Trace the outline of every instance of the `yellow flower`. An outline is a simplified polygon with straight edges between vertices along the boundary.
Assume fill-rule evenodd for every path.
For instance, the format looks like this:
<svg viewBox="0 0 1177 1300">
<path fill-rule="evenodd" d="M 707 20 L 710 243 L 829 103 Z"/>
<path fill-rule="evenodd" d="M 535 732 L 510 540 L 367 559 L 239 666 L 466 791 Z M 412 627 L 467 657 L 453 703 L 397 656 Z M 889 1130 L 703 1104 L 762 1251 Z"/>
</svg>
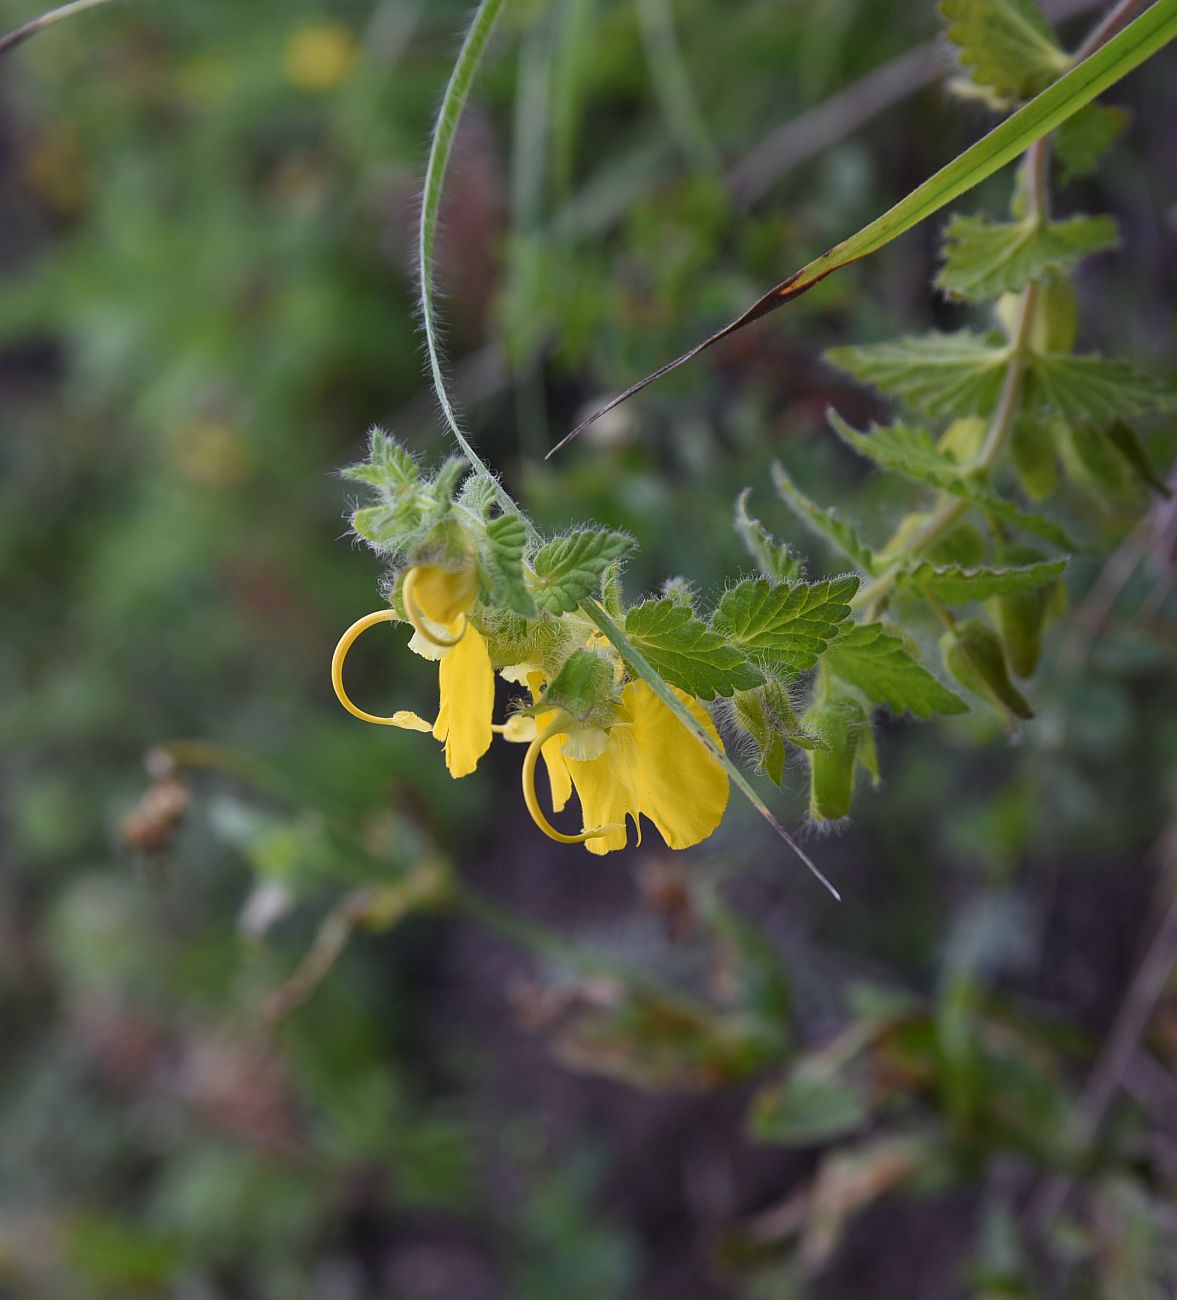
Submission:
<svg viewBox="0 0 1177 1300">
<path fill-rule="evenodd" d="M 306 25 L 293 33 L 286 43 L 284 54 L 284 70 L 289 81 L 300 90 L 315 92 L 331 90 L 341 83 L 351 72 L 357 57 L 357 45 L 354 35 L 345 27 L 333 21 L 324 21 Z"/>
<path fill-rule="evenodd" d="M 540 830 L 562 842 L 583 842 L 590 852 L 600 855 L 627 845 L 626 817 L 633 819 L 641 843 L 641 815 L 650 818 L 670 849 L 681 849 L 703 841 L 719 826 L 729 798 L 729 778 L 718 760 L 680 721 L 645 682 L 627 684 L 622 695 L 622 711 L 626 719 L 602 731 L 597 728 L 569 728 L 564 733 L 555 729 L 563 725 L 556 710 L 539 715 L 523 768 L 523 797 Z M 560 812 L 576 788 L 586 828 L 579 836 L 565 836 L 551 828 L 536 799 L 534 782 L 536 753 L 542 753 L 548 773 L 553 807 Z M 717 746 L 723 745 L 708 714 L 696 700 L 676 688 L 675 692 Z"/>
<path fill-rule="evenodd" d="M 453 571 L 427 565 L 410 568 L 402 588 L 402 599 L 414 634 L 409 644 L 419 655 L 439 661 L 439 710 L 433 725 L 411 711 L 399 711 L 385 718 L 359 709 L 347 696 L 342 677 L 344 662 L 358 635 L 378 622 L 397 621 L 395 610 L 383 609 L 360 618 L 342 636 L 332 658 L 332 684 L 341 703 L 351 714 L 371 723 L 428 732 L 444 744 L 447 768 L 455 779 L 472 773 L 491 743 L 494 690 L 493 672 L 485 640 L 465 617 L 479 595 L 478 576 L 472 568 Z"/>
</svg>

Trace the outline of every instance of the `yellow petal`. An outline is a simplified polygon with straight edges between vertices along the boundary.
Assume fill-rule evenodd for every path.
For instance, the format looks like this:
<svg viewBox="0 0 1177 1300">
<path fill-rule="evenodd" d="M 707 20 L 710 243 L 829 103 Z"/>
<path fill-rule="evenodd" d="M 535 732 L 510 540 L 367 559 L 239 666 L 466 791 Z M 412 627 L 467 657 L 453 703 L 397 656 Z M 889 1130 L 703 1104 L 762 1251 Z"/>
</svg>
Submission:
<svg viewBox="0 0 1177 1300">
<path fill-rule="evenodd" d="M 455 571 L 444 569 L 434 565 L 417 566 L 412 595 L 419 609 L 429 620 L 447 627 L 472 607 L 479 593 L 479 580 L 477 572 L 472 566 Z"/>
<path fill-rule="evenodd" d="M 638 769 L 639 803 L 641 811 L 653 822 L 671 849 L 682 849 L 705 840 L 720 824 L 729 799 L 729 778 L 716 757 L 696 738 L 688 734 L 685 727 L 645 682 L 636 682 L 627 687 L 623 699 L 633 719 L 632 733 L 639 758 Z M 699 702 L 683 692 L 672 688 L 720 750 L 723 744 L 709 715 Z"/>
<path fill-rule="evenodd" d="M 446 764 L 453 778 L 462 777 L 474 771 L 478 761 L 490 746 L 492 737 L 491 725 L 494 699 L 494 677 L 485 641 L 471 625 L 458 644 L 441 659 L 439 667 L 440 706 L 433 730 L 434 737 L 445 742 Z"/>
<path fill-rule="evenodd" d="M 641 813 L 650 819 L 671 849 L 686 848 L 707 838 L 720 823 L 729 798 L 729 781 L 717 759 L 685 727 L 644 682 L 632 682 L 624 689 L 623 704 L 633 725 L 612 727 L 608 747 L 600 757 L 589 762 L 566 760 L 581 801 L 585 826 L 622 822 L 627 814 L 637 822 Z M 676 693 L 717 745 L 722 743 L 708 714 L 695 699 L 676 689 Z M 626 845 L 625 833 L 616 833 L 587 842 L 588 851 L 601 854 Z"/>
<path fill-rule="evenodd" d="M 548 775 L 552 807 L 557 813 L 563 810 L 572 794 L 572 780 L 562 751 L 566 736 L 562 734 L 556 734 L 549 738 L 540 749 Z M 556 711 L 551 711 L 538 716 L 536 720 L 537 734 L 541 734 L 556 719 Z"/>
<path fill-rule="evenodd" d="M 433 730 L 433 725 L 412 711 L 400 710 L 391 715 L 391 725 L 404 729 L 427 733 Z"/>
<path fill-rule="evenodd" d="M 585 848 L 598 856 L 625 847 L 627 842 L 626 817 L 631 815 L 636 821 L 639 811 L 635 799 L 636 787 L 627 783 L 627 777 L 632 777 L 637 761 L 630 734 L 631 728 L 611 733 L 609 746 L 599 758 L 589 761 L 563 758 L 580 800 L 584 827 L 592 827 L 616 824 L 618 829 L 586 841 Z"/>
</svg>

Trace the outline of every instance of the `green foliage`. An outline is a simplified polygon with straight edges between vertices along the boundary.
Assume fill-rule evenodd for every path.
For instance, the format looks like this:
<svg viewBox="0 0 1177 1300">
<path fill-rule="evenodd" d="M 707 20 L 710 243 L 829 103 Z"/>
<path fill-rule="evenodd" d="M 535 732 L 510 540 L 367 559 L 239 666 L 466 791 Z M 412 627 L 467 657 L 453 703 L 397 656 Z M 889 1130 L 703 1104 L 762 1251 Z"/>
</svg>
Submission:
<svg viewBox="0 0 1177 1300">
<path fill-rule="evenodd" d="M 870 1109 L 860 1084 L 835 1076 L 820 1061 L 809 1060 L 800 1063 L 780 1081 L 759 1090 L 749 1111 L 749 1131 L 756 1141 L 802 1147 L 824 1144 L 860 1132 L 869 1121 Z"/>
<path fill-rule="evenodd" d="M 919 483 L 952 490 L 965 472 L 956 460 L 940 451 L 925 430 L 897 424 L 880 427 L 875 425 L 867 435 L 856 431 L 832 409 L 827 414 L 831 427 L 850 446 L 884 470 L 898 473 Z"/>
<path fill-rule="evenodd" d="M 967 329 L 949 333 L 934 333 L 870 345 L 839 347 L 825 353 L 830 363 L 930 418 L 952 418 L 988 412 L 996 403 L 1010 351 L 994 334 L 982 335 Z"/>
<path fill-rule="evenodd" d="M 850 685 L 864 692 L 868 697 L 898 714 L 909 711 L 923 718 L 937 714 L 950 715 L 967 711 L 967 705 L 943 684 L 921 663 L 907 640 L 881 623 L 859 623 L 845 629 L 831 648 L 827 661 L 832 672 Z"/>
<path fill-rule="evenodd" d="M 712 700 L 718 696 L 731 696 L 735 690 L 748 690 L 760 684 L 762 676 L 743 651 L 701 621 L 690 608 L 667 598 L 644 601 L 627 612 L 624 625 L 625 632 L 642 654 L 669 683 L 701 699 Z"/>
<path fill-rule="evenodd" d="M 821 738 L 822 744 L 809 749 L 805 754 L 810 770 L 810 817 L 815 823 L 837 821 L 850 814 L 857 770 L 861 763 L 877 781 L 878 775 L 872 728 L 866 709 L 858 699 L 830 688 L 822 682 L 817 696 L 802 718 L 802 725 Z"/>
<path fill-rule="evenodd" d="M 1034 355 L 1030 368 L 1029 399 L 1047 408 L 1071 424 L 1089 421 L 1103 423 L 1163 413 L 1177 408 L 1177 392 L 1172 385 L 1127 363 L 1092 355 L 1076 356 L 1060 354 Z"/>
<path fill-rule="evenodd" d="M 1053 139 L 1054 151 L 1062 166 L 1064 182 L 1093 174 L 1106 153 L 1128 125 L 1129 115 L 1123 108 L 1099 104 L 1090 104 L 1075 114 L 1059 127 Z"/>
<path fill-rule="evenodd" d="M 773 483 L 782 499 L 809 528 L 827 541 L 866 574 L 874 573 L 874 561 L 870 550 L 861 540 L 852 526 L 840 519 L 832 509 L 820 507 L 803 493 L 779 463 L 774 463 L 772 470 Z"/>
<path fill-rule="evenodd" d="M 711 629 L 775 673 L 792 675 L 813 667 L 850 613 L 849 600 L 859 588 L 859 578 L 851 576 L 831 581 L 773 585 L 766 579 L 745 579 L 725 592 L 711 618 Z"/>
<path fill-rule="evenodd" d="M 534 617 L 536 611 L 536 602 L 525 580 L 523 570 L 523 557 L 527 539 L 527 531 L 516 515 L 504 514 L 490 521 L 485 527 L 485 544 L 480 553 L 480 565 L 490 601 L 526 618 Z"/>
<path fill-rule="evenodd" d="M 955 565 L 943 566 L 924 561 L 904 571 L 900 580 L 949 604 L 959 604 L 1034 590 L 1053 584 L 1066 568 L 1067 560 L 1036 562 L 1000 568 L 964 568 Z"/>
<path fill-rule="evenodd" d="M 770 678 L 761 686 L 751 691 L 737 691 L 733 697 L 736 721 L 756 746 L 758 764 L 778 787 L 783 782 L 788 744 L 806 750 L 821 747 L 824 742 L 817 736 L 805 729 L 797 718 L 785 686 L 780 682 Z"/>
<path fill-rule="evenodd" d="M 946 630 L 941 639 L 941 648 L 946 670 L 964 687 L 988 702 L 1002 715 L 1024 720 L 1033 718 L 1033 709 L 1010 680 L 1003 645 L 997 634 L 983 621 L 972 619 Z"/>
<path fill-rule="evenodd" d="M 1114 219 L 1104 216 L 1074 216 L 1064 220 L 1041 222 L 1030 218 L 1015 222 L 995 222 L 983 215 L 969 217 L 956 215 L 945 228 L 945 260 L 935 283 L 948 294 L 973 301 L 987 301 L 1022 288 L 1027 283 L 1044 280 L 1049 274 L 1068 274 L 1082 257 L 1117 246 L 1118 234 Z"/>
<path fill-rule="evenodd" d="M 775 582 L 793 582 L 804 578 L 803 566 L 800 559 L 784 544 L 777 541 L 759 520 L 748 515 L 747 505 L 751 492 L 751 488 L 745 488 L 737 499 L 734 524 L 737 534 L 751 557 L 765 576 Z"/>
<path fill-rule="evenodd" d="M 625 534 L 603 530 L 585 530 L 549 541 L 537 551 L 532 564 L 535 572 L 534 597 L 536 605 L 552 614 L 567 613 L 597 591 L 608 567 L 631 552 L 634 547 L 633 541 Z"/>
<path fill-rule="evenodd" d="M 1002 99 L 1026 99 L 1042 90 L 1067 69 L 1070 60 L 1057 44 L 1051 30 L 1035 0 L 940 0 L 940 9 L 945 21 L 949 38 L 957 48 L 959 58 L 976 85 Z"/>
<path fill-rule="evenodd" d="M 608 660 L 601 655 L 587 650 L 577 650 L 566 659 L 559 672 L 538 701 L 530 709 L 536 713 L 558 708 L 585 723 L 595 714 L 602 699 L 610 693 L 613 683 L 613 669 Z"/>
</svg>

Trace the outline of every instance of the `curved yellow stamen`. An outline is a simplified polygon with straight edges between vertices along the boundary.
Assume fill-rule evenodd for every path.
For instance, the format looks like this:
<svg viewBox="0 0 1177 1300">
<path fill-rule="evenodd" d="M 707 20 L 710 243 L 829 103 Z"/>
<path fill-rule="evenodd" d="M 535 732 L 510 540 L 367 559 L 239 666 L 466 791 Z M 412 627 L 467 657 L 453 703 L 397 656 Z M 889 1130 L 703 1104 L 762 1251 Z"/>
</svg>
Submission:
<svg viewBox="0 0 1177 1300">
<path fill-rule="evenodd" d="M 382 717 L 368 713 L 354 704 L 345 690 L 343 682 L 343 668 L 347 655 L 360 634 L 377 623 L 398 621 L 393 609 L 381 609 L 360 618 L 347 629 L 338 642 L 333 653 L 331 667 L 332 684 L 338 699 L 345 709 L 356 717 L 369 723 L 398 726 L 403 724 L 395 717 Z"/>
<path fill-rule="evenodd" d="M 536 825 L 547 837 L 559 843 L 573 845 L 610 834 L 620 829 L 625 829 L 623 825 L 611 824 L 585 830 L 575 835 L 568 835 L 557 830 L 551 825 L 539 803 L 535 783 L 535 776 L 537 761 L 543 745 L 554 735 L 558 734 L 565 724 L 558 719 L 530 742 L 524 757 L 521 776 L 524 801 L 528 811 Z"/>
<path fill-rule="evenodd" d="M 429 628 L 423 615 L 414 598 L 414 590 L 419 570 L 418 566 L 412 566 L 404 578 L 402 590 L 402 598 L 408 620 L 418 635 L 437 648 L 447 649 L 457 645 L 465 634 L 467 627 L 466 615 L 461 615 L 462 622 L 460 631 L 453 638 L 434 632 Z"/>
</svg>

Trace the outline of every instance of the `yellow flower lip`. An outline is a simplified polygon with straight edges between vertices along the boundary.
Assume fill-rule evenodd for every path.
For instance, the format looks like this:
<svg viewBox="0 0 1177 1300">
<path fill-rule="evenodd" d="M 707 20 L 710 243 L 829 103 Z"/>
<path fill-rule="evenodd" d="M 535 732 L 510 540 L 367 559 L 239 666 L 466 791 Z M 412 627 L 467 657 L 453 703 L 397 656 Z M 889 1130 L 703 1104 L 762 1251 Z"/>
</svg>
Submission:
<svg viewBox="0 0 1177 1300">
<path fill-rule="evenodd" d="M 423 640 L 440 649 L 449 649 L 458 644 L 466 632 L 468 625 L 464 611 L 457 616 L 461 619 L 460 630 L 452 637 L 444 633 L 437 632 L 418 605 L 415 593 L 421 574 L 421 566 L 413 566 L 406 574 L 402 588 L 402 597 L 407 617 L 414 630 Z"/>
<path fill-rule="evenodd" d="M 334 650 L 331 665 L 331 678 L 334 691 L 342 706 L 354 716 L 364 721 L 379 725 L 389 725 L 412 730 L 428 732 L 433 726 L 411 711 L 401 710 L 390 716 L 380 716 L 369 713 L 355 705 L 346 692 L 343 681 L 343 669 L 347 656 L 355 642 L 364 631 L 378 623 L 398 621 L 392 609 L 381 609 L 368 614 L 355 621 L 342 635 Z"/>
<path fill-rule="evenodd" d="M 538 756 L 544 744 L 567 725 L 562 719 L 556 718 L 547 728 L 532 739 L 524 756 L 521 775 L 523 798 L 528 811 L 537 827 L 549 838 L 558 843 L 570 845 L 580 844 L 624 830 L 624 825 L 611 824 L 582 830 L 579 834 L 571 835 L 556 830 L 551 824 L 539 803 L 535 783 L 535 773 Z"/>
</svg>

